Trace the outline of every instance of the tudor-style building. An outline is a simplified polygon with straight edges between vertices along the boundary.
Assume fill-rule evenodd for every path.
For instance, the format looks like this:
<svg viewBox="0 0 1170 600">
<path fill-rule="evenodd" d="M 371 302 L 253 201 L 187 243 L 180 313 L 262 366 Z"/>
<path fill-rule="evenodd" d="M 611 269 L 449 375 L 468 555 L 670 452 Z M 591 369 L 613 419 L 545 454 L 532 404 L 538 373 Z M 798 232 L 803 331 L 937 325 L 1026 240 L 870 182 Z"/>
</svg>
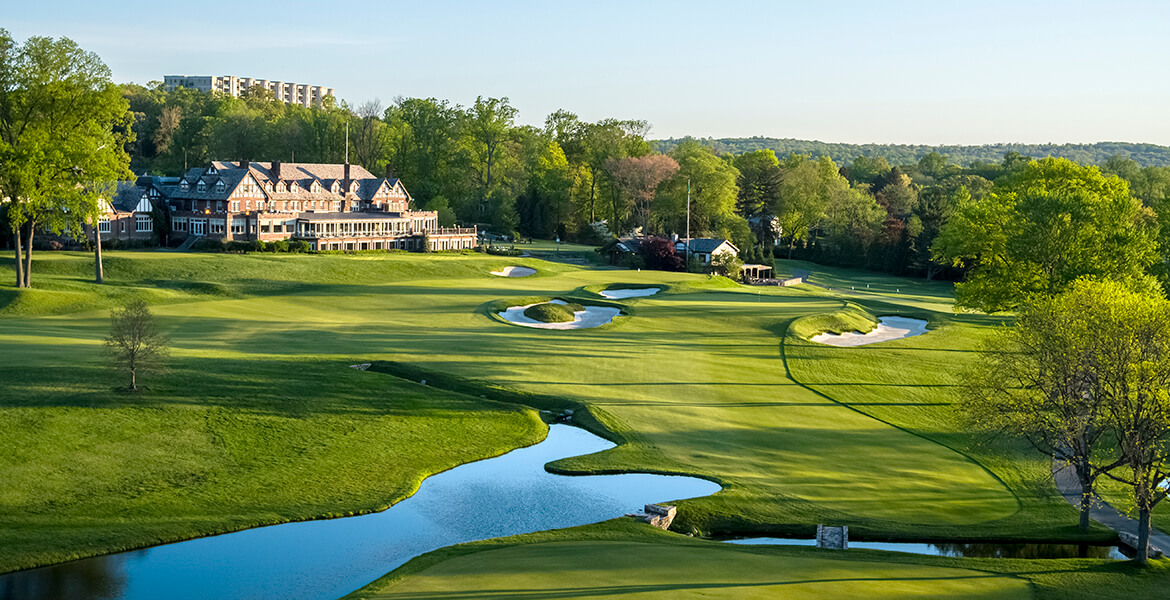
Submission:
<svg viewBox="0 0 1170 600">
<path fill-rule="evenodd" d="M 389 176 L 378 178 L 360 166 L 347 164 L 231 162 L 216 161 L 205 167 L 194 168 L 178 179 L 153 179 L 140 185 L 147 198 L 153 189 L 169 210 L 172 238 L 203 237 L 228 241 L 303 239 L 315 250 L 368 250 L 391 249 L 422 250 L 425 242 L 433 250 L 474 248 L 478 241 L 475 228 L 439 228 L 436 212 L 410 210 L 411 197 L 400 180 Z"/>
</svg>

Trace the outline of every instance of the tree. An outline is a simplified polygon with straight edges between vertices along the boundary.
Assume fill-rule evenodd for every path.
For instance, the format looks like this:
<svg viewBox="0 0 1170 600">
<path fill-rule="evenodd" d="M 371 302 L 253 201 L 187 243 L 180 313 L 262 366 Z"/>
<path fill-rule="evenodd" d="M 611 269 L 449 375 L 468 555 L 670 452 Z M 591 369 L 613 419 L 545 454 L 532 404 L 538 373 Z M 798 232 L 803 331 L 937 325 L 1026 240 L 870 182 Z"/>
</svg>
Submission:
<svg viewBox="0 0 1170 600">
<path fill-rule="evenodd" d="M 105 340 L 105 348 L 112 365 L 116 370 L 128 372 L 130 377 L 129 391 L 137 391 L 137 374 L 141 371 L 156 370 L 161 368 L 168 353 L 169 340 L 159 332 L 155 319 L 144 301 L 138 299 L 128 302 L 124 307 L 111 311 L 111 326 L 109 335 Z"/>
<path fill-rule="evenodd" d="M 748 221 L 756 238 L 760 244 L 769 249 L 774 245 L 775 237 L 773 222 L 779 206 L 782 175 L 778 159 L 772 150 L 758 150 L 736 156 L 732 161 L 739 174 L 737 181 L 738 192 L 737 203 L 737 213 Z"/>
<path fill-rule="evenodd" d="M 751 233 L 746 220 L 735 212 L 738 190 L 736 183 L 739 174 L 729 157 L 721 157 L 695 140 L 684 140 L 669 155 L 679 163 L 679 170 L 663 188 L 656 201 L 654 218 L 664 230 L 682 233 L 686 229 L 688 184 L 690 188 L 690 231 L 693 237 L 706 235 L 726 237 L 739 247 L 746 248 L 752 245 Z"/>
<path fill-rule="evenodd" d="M 639 249 L 639 253 L 643 259 L 647 269 L 670 271 L 681 271 L 686 266 L 683 260 L 676 251 L 675 243 L 670 239 L 658 237 L 650 237 L 642 240 Z"/>
<path fill-rule="evenodd" d="M 1138 512 L 1137 560 L 1144 563 L 1149 555 L 1150 514 L 1168 495 L 1164 483 L 1170 475 L 1170 303 L 1161 295 L 1130 292 L 1120 293 L 1101 310 L 1099 367 L 1102 381 L 1100 386 L 1108 409 L 1112 433 L 1116 438 L 1126 468 L 1107 474 L 1112 478 L 1130 486 L 1132 503 Z"/>
<path fill-rule="evenodd" d="M 1082 276 L 1107 277 L 1149 286 L 1146 270 L 1157 259 L 1155 216 L 1130 195 L 1126 183 L 1114 176 L 1103 176 L 1096 167 L 1083 167 L 1064 159 L 1047 159 L 1028 163 L 996 185 L 995 191 L 981 199 L 969 198 L 957 204 L 930 250 L 935 260 L 968 269 L 967 281 L 956 286 L 957 306 L 992 312 L 1009 310 L 1034 293 L 1057 294 Z"/>
<path fill-rule="evenodd" d="M 678 162 L 668 156 L 659 154 L 640 157 L 612 158 L 606 162 L 605 168 L 613 184 L 615 195 L 632 205 L 641 223 L 643 235 L 649 234 L 652 203 L 659 185 L 671 177 L 679 168 Z M 618 217 L 618 211 L 615 207 L 615 222 Z"/>
<path fill-rule="evenodd" d="M 985 342 L 980 361 L 967 374 L 968 385 L 960 406 L 977 428 L 1023 437 L 1038 451 L 1072 467 L 1081 486 L 1080 529 L 1088 530 L 1095 483 L 1099 477 L 1117 468 L 1123 461 L 1110 449 L 1108 395 L 1103 387 L 1108 379 L 1101 371 L 1102 339 L 1111 335 L 1101 329 L 1112 326 L 1104 318 L 1116 303 L 1124 301 L 1132 295 L 1117 283 L 1080 280 L 1059 296 L 1036 296 L 1023 306 L 1013 327 L 1002 329 Z"/>
<path fill-rule="evenodd" d="M 508 144 L 513 138 L 513 124 L 517 110 L 511 106 L 508 98 L 485 98 L 480 96 L 468 111 L 466 125 L 466 142 L 471 154 L 479 190 L 480 211 L 494 214 L 500 210 L 498 201 L 505 199 L 505 195 L 499 192 L 498 187 L 499 163 L 510 159 Z M 489 203 L 493 199 L 497 200 L 496 204 Z"/>
<path fill-rule="evenodd" d="M 6 31 L 0 28 L 0 195 L 9 198 L 8 217 L 16 239 L 17 287 L 31 287 L 32 246 L 35 232 L 42 227 L 58 233 L 67 230 L 81 231 L 84 223 L 95 221 L 103 191 L 111 188 L 119 178 L 130 176 L 125 144 L 133 139 L 130 110 L 119 89 L 110 82 L 110 72 L 97 55 L 83 50 L 70 40 L 32 37 L 18 47 Z"/>
<path fill-rule="evenodd" d="M 730 252 L 722 252 L 711 255 L 710 265 L 712 273 L 733 279 L 738 279 L 742 270 L 744 262 L 737 256 Z"/>
</svg>

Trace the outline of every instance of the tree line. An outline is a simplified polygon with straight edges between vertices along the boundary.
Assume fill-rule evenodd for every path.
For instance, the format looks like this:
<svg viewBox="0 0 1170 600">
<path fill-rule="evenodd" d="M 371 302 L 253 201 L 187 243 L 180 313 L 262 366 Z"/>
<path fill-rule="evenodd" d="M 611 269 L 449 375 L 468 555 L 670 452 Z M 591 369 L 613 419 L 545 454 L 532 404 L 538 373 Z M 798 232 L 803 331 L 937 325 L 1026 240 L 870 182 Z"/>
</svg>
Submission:
<svg viewBox="0 0 1170 600">
<path fill-rule="evenodd" d="M 979 145 L 864 144 L 837 143 L 787 138 L 757 137 L 747 138 L 703 138 L 702 143 L 721 153 L 739 154 L 762 149 L 770 149 L 782 156 L 790 154 L 807 154 L 814 157 L 827 156 L 839 163 L 847 165 L 859 157 L 882 157 L 894 164 L 911 164 L 931 153 L 947 154 L 959 165 L 967 166 L 975 162 L 996 162 L 1009 151 L 1033 158 L 1057 157 L 1066 158 L 1082 164 L 1101 165 L 1113 156 L 1123 156 L 1134 159 L 1141 166 L 1170 166 L 1170 147 L 1148 143 L 1102 142 L 1087 144 L 1040 144 L 1002 143 Z M 667 152 L 684 137 L 652 141 L 656 151 Z"/>
</svg>

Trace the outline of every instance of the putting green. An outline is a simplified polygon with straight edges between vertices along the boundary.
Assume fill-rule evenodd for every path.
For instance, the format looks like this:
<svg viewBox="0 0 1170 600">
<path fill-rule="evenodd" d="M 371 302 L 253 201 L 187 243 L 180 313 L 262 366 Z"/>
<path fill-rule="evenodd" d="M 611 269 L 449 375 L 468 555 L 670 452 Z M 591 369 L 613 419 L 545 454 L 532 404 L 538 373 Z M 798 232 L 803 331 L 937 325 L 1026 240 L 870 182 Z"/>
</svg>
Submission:
<svg viewBox="0 0 1170 600">
<path fill-rule="evenodd" d="M 425 598 L 605 598 L 847 599 L 904 598 L 994 599 L 999 600 L 1032 598 L 1029 582 L 1015 577 L 963 569 L 906 564 L 833 559 L 835 553 L 825 552 L 823 557 L 772 556 L 734 549 L 623 542 L 563 542 L 521 545 L 472 553 L 449 559 L 374 592 L 363 591 L 354 596 L 374 600 L 399 600 Z"/>
</svg>

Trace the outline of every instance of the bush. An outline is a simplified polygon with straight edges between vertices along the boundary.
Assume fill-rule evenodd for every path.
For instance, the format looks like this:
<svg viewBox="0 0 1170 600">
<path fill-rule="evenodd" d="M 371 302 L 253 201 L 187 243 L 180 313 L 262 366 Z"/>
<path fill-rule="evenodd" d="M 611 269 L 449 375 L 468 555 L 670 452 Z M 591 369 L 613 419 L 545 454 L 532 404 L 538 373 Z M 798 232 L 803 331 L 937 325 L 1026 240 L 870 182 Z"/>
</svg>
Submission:
<svg viewBox="0 0 1170 600">
<path fill-rule="evenodd" d="M 581 304 L 563 304 L 543 303 L 531 306 L 524 311 L 524 315 L 534 320 L 545 323 L 561 323 L 572 322 L 575 318 L 573 313 L 585 309 Z"/>
<path fill-rule="evenodd" d="M 289 251 L 289 242 L 286 240 L 276 240 L 266 244 L 266 250 L 273 252 L 279 252 L 284 253 Z"/>
<path fill-rule="evenodd" d="M 191 246 L 191 250 L 202 252 L 225 252 L 225 246 L 223 242 L 217 239 L 203 238 L 197 241 Z"/>
<path fill-rule="evenodd" d="M 735 255 L 729 252 L 720 252 L 712 255 L 710 263 L 711 270 L 713 274 L 721 275 L 734 280 L 739 278 L 744 262 Z"/>
<path fill-rule="evenodd" d="M 668 238 L 645 238 L 640 245 L 639 254 L 645 262 L 646 268 L 655 270 L 674 271 L 682 271 L 685 265 L 683 258 L 678 255 L 675 249 L 675 242 Z"/>
<path fill-rule="evenodd" d="M 287 243 L 288 252 L 299 253 L 305 253 L 310 252 L 311 248 L 308 242 L 304 240 L 295 240 Z"/>
</svg>

